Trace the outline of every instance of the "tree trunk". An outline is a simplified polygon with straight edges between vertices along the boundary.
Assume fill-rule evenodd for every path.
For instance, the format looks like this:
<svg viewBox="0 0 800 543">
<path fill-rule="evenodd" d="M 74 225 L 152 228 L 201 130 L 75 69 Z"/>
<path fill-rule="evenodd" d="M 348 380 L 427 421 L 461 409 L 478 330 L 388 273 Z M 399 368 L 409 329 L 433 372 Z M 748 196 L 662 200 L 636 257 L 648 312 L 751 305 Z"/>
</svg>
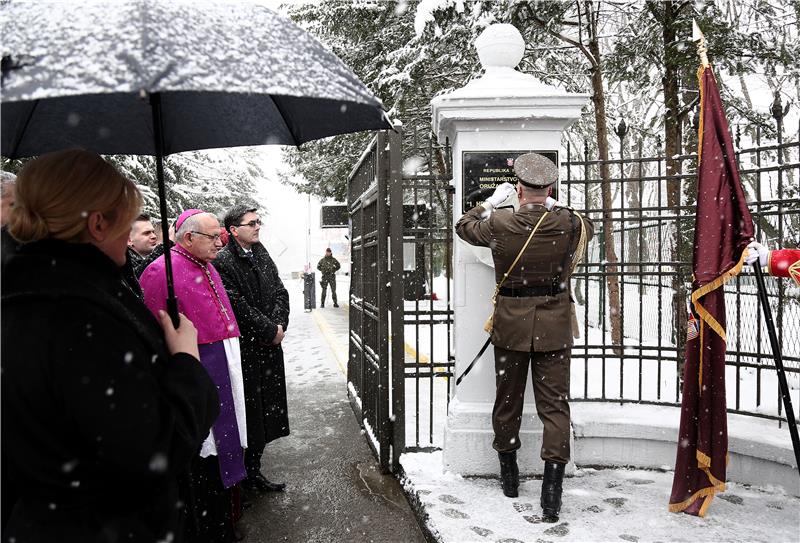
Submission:
<svg viewBox="0 0 800 543">
<path fill-rule="evenodd" d="M 678 208 L 681 203 L 681 161 L 675 158 L 682 153 L 682 130 L 679 115 L 680 110 L 679 93 L 679 68 L 677 53 L 674 49 L 676 38 L 677 13 L 674 0 L 663 2 L 664 14 L 662 21 L 665 71 L 663 81 L 663 89 L 665 105 L 665 119 L 664 123 L 667 207 L 675 212 L 676 217 L 681 217 L 681 212 Z M 673 338 L 679 353 L 685 344 L 687 320 L 687 295 L 685 287 L 686 271 L 682 266 L 678 266 L 672 278 L 672 290 Z M 689 225 L 683 225 L 678 219 L 671 234 L 671 248 L 670 253 L 672 262 L 690 262 L 692 257 L 692 245 L 685 242 L 682 230 Z M 679 356 L 679 375 L 683 376 L 683 357 Z"/>
<path fill-rule="evenodd" d="M 601 187 L 603 214 L 603 232 L 604 254 L 607 265 L 605 269 L 610 313 L 610 322 L 613 345 L 622 345 L 621 313 L 619 285 L 617 258 L 614 244 L 612 212 L 613 203 L 610 171 L 608 162 L 609 158 L 608 129 L 606 119 L 602 66 L 599 42 L 596 30 L 596 17 L 593 4 L 587 1 L 587 12 L 590 40 L 588 44 L 588 48 L 595 60 L 595 64 L 592 68 L 592 86 L 593 90 L 592 101 L 594 106 L 600 173 L 602 181 Z M 618 355 L 622 354 L 621 349 L 617 348 L 613 351 Z"/>
</svg>

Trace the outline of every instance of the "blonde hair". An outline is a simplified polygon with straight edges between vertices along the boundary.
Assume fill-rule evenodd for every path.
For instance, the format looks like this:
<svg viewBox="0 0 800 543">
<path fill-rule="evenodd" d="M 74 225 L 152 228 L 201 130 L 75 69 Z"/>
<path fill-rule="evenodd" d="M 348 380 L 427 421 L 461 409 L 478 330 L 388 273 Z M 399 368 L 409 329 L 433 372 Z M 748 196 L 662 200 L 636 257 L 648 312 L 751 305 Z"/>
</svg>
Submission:
<svg viewBox="0 0 800 543">
<path fill-rule="evenodd" d="M 113 166 L 96 153 L 79 149 L 71 149 L 45 154 L 26 164 L 18 175 L 16 183 L 16 201 L 7 229 L 16 240 L 23 242 L 28 242 L 51 238 L 72 242 L 85 242 L 87 235 L 87 216 L 93 212 L 100 212 L 113 226 L 110 233 L 112 237 L 130 230 L 132 221 L 139 213 L 142 203 L 141 194 L 133 182 L 126 178 Z"/>
</svg>

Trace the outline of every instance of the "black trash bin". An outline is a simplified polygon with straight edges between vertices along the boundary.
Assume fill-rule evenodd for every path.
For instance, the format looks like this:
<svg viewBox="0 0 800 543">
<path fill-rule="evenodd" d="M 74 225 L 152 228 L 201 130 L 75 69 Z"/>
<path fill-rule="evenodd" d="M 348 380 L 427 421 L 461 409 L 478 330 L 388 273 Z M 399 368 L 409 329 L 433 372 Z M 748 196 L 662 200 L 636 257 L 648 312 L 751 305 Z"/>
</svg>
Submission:
<svg viewBox="0 0 800 543">
<path fill-rule="evenodd" d="M 316 291 L 315 272 L 314 272 L 304 274 L 304 307 L 306 311 L 310 311 L 316 307 Z"/>
</svg>

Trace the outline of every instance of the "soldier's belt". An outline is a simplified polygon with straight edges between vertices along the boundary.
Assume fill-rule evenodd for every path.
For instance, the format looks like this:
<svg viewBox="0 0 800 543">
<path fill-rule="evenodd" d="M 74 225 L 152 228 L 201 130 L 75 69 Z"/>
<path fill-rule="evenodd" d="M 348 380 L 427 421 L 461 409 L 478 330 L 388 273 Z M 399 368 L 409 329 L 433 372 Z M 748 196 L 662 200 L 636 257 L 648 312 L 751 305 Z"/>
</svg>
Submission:
<svg viewBox="0 0 800 543">
<path fill-rule="evenodd" d="M 555 296 L 565 291 L 565 289 L 555 286 L 549 285 L 551 286 L 536 286 L 514 287 L 501 287 L 498 292 L 499 295 L 507 297 L 524 297 L 547 296 Z"/>
</svg>

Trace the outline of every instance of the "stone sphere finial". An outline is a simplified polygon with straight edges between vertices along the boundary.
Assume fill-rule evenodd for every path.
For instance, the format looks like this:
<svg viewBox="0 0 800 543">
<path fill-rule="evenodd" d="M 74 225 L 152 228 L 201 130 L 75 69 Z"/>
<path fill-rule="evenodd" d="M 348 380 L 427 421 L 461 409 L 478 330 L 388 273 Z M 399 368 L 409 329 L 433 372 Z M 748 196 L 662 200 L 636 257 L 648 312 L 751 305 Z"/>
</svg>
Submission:
<svg viewBox="0 0 800 543">
<path fill-rule="evenodd" d="M 492 24 L 485 29 L 475 41 L 475 46 L 480 60 L 484 68 L 500 67 L 515 68 L 523 58 L 525 47 L 525 43 L 519 30 L 511 24 Z"/>
</svg>

